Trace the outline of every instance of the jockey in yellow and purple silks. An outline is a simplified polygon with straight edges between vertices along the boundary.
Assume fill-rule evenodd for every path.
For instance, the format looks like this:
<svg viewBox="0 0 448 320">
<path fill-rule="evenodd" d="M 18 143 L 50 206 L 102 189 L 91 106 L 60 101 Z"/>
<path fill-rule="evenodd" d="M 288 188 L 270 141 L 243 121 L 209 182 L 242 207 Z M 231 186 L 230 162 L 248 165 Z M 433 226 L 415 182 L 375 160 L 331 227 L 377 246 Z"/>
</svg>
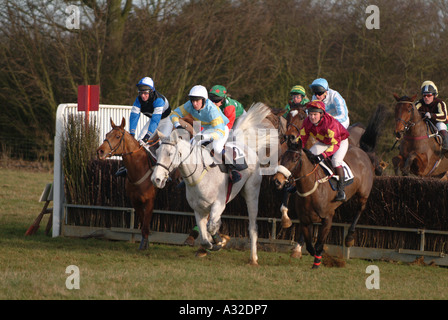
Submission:
<svg viewBox="0 0 448 320">
<path fill-rule="evenodd" d="M 223 113 L 212 101 L 208 99 L 208 91 L 203 85 L 195 85 L 190 91 L 189 96 L 190 100 L 183 105 L 177 108 L 171 113 L 170 118 L 175 128 L 181 127 L 179 119 L 190 114 L 195 121 L 200 121 L 203 130 L 200 137 L 201 142 L 210 141 L 212 142 L 212 146 L 216 157 L 224 154 L 224 146 L 229 136 L 229 129 L 227 125 L 229 121 L 227 117 Z M 238 182 L 241 178 L 238 168 L 233 163 L 229 165 L 231 172 L 231 178 L 234 183 Z"/>
</svg>

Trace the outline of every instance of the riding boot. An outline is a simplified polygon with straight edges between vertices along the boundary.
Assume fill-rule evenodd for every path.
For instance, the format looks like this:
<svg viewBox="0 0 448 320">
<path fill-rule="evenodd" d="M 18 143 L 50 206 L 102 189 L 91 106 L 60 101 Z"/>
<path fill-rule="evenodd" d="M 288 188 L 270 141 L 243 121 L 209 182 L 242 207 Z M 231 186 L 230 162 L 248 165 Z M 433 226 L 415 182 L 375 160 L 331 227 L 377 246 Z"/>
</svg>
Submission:
<svg viewBox="0 0 448 320">
<path fill-rule="evenodd" d="M 119 168 L 115 174 L 116 177 L 126 177 L 127 173 L 127 171 L 126 167 L 123 166 Z"/>
<path fill-rule="evenodd" d="M 336 168 L 335 167 L 336 173 L 339 177 L 338 183 L 337 186 L 337 194 L 334 200 L 335 201 L 344 201 L 346 200 L 346 196 L 344 190 L 345 186 L 344 168 L 341 166 L 340 166 Z"/>
<path fill-rule="evenodd" d="M 239 159 L 235 159 L 236 154 L 233 149 L 224 149 L 223 152 L 223 161 L 228 165 L 229 171 L 229 175 L 231 180 L 234 184 L 240 181 L 242 177 L 240 171 L 244 170 L 248 168 L 248 166 L 244 158 L 241 161 L 240 157 Z M 230 159 L 230 161 L 227 160 Z"/>
<path fill-rule="evenodd" d="M 444 130 L 440 130 L 442 131 L 439 131 L 442 137 L 442 151 L 443 153 L 447 153 L 448 151 L 448 131 Z"/>
</svg>

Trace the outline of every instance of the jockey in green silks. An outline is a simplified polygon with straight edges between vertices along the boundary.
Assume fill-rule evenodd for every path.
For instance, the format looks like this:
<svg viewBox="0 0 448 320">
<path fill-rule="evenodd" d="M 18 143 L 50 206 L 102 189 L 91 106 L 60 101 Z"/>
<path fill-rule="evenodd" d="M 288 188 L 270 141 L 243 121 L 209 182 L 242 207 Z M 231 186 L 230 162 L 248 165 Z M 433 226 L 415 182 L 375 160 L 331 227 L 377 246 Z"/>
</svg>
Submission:
<svg viewBox="0 0 448 320">
<path fill-rule="evenodd" d="M 305 109 L 305 105 L 311 101 L 307 98 L 306 93 L 304 87 L 299 85 L 294 85 L 290 91 L 290 100 L 284 109 L 288 110 L 282 116 L 286 118 L 292 108 L 304 107 Z"/>
<path fill-rule="evenodd" d="M 227 90 L 224 86 L 220 85 L 214 85 L 209 92 L 209 98 L 215 105 L 219 107 L 224 114 L 229 120 L 229 122 L 227 125 L 229 129 L 232 129 L 234 125 L 236 119 L 245 114 L 246 112 L 242 104 L 236 100 L 231 98 L 228 94 Z"/>
</svg>

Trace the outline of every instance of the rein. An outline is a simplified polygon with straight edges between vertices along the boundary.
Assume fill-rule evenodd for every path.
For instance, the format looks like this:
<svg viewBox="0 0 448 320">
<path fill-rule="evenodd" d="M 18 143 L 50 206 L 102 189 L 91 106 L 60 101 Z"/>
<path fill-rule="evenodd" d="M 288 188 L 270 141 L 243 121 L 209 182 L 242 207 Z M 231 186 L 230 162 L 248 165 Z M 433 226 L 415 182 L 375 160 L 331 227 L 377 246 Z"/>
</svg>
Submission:
<svg viewBox="0 0 448 320">
<path fill-rule="evenodd" d="M 313 170 L 310 172 L 297 178 L 293 176 L 296 171 L 300 163 L 301 166 L 302 160 L 300 159 L 292 170 L 292 172 L 283 166 L 279 166 L 277 173 L 278 172 L 279 172 L 283 174 L 287 179 L 289 184 L 295 183 L 296 182 L 302 179 L 310 176 L 315 173 L 319 165 L 315 163 Z M 315 181 L 313 188 L 309 191 L 304 193 L 300 193 L 297 189 L 296 193 L 301 197 L 306 197 L 314 193 L 317 189 L 319 184 L 327 182 L 331 177 L 332 176 L 326 176 L 326 177 L 316 180 Z M 300 154 L 301 152 L 293 150 L 288 150 L 285 152 L 291 152 L 295 153 Z"/>
<path fill-rule="evenodd" d="M 118 154 L 115 153 L 122 144 L 123 144 L 122 148 L 123 152 L 126 149 L 124 137 L 125 137 L 125 130 L 121 130 L 121 129 L 117 127 L 112 130 L 118 130 L 122 135 L 119 142 L 118 141 L 117 145 L 113 148 L 110 142 L 107 138 L 104 141 L 108 143 L 109 147 L 112 150 L 106 155 L 109 156 L 119 156 L 124 157 L 140 151 L 143 149 L 143 145 L 142 145 L 137 149 L 129 152 Z M 150 175 L 152 171 L 151 165 L 149 165 L 149 169 L 142 178 L 140 178 L 137 182 L 133 182 L 128 179 L 131 183 L 135 185 L 139 185 L 145 181 Z M 151 147 L 155 145 L 160 141 L 158 140 L 148 146 Z"/>
<path fill-rule="evenodd" d="M 190 184 L 189 182 L 190 187 L 191 186 L 195 186 L 200 183 L 205 175 L 208 171 L 208 167 L 204 164 L 204 160 L 201 151 L 201 161 L 203 165 L 203 171 L 200 177 L 197 181 Z M 160 166 L 167 171 L 167 175 L 168 177 L 171 173 L 171 168 L 174 162 L 174 160 L 173 160 L 168 167 L 158 162 L 154 165 L 156 166 Z M 176 154 L 178 154 L 178 145 L 171 142 L 163 142 L 160 144 L 172 145 L 170 146 L 176 147 Z M 186 158 L 181 161 L 180 161 L 179 165 L 180 165 L 188 159 L 193 153 L 194 146 L 190 151 Z M 183 179 L 187 179 L 194 175 L 197 170 L 198 164 L 197 162 L 195 168 L 193 172 L 187 176 L 183 177 Z"/>
</svg>

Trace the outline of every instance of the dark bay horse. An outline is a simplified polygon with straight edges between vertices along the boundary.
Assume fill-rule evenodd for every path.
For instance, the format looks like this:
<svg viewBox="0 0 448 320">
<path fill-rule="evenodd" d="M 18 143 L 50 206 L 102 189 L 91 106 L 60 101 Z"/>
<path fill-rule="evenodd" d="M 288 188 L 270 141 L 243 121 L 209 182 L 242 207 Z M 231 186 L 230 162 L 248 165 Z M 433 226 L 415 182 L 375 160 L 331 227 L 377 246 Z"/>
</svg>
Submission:
<svg viewBox="0 0 448 320">
<path fill-rule="evenodd" d="M 115 125 L 111 118 L 112 130 L 106 134 L 105 140 L 97 150 L 98 159 L 104 160 L 109 157 L 116 156 L 121 156 L 127 171 L 127 175 L 125 187 L 127 196 L 130 198 L 132 205 L 136 212 L 141 225 L 142 238 L 140 243 L 139 250 L 144 250 L 148 248 L 149 226 L 152 218 L 155 198 L 157 190 L 151 182 L 150 177 L 153 171 L 150 157 L 147 152 L 125 129 L 125 119 L 123 118 L 120 126 Z"/>
<path fill-rule="evenodd" d="M 349 135 L 349 144 L 352 146 L 361 147 L 368 155 L 374 167 L 375 175 L 382 176 L 384 165 L 379 159 L 376 154 L 376 142 L 380 134 L 379 129 L 383 124 L 388 115 L 385 106 L 379 105 L 371 118 L 366 129 L 361 124 L 357 123 L 348 127 Z M 289 114 L 287 118 L 287 129 L 285 133 L 285 140 L 289 137 L 298 137 L 304 120 L 308 115 L 302 107 Z M 284 197 L 282 208 L 280 210 L 282 213 L 282 224 L 283 228 L 289 228 L 292 224 L 292 223 L 288 215 L 288 198 Z M 304 148 L 309 150 L 316 141 L 315 139 L 311 137 Z M 364 134 L 368 130 L 369 134 Z M 283 150 L 282 154 L 287 150 Z"/>
<path fill-rule="evenodd" d="M 295 210 L 300 221 L 301 230 L 305 239 L 307 251 L 315 257 L 313 268 L 318 268 L 321 262 L 325 242 L 331 228 L 332 220 L 336 210 L 343 202 L 333 200 L 336 194 L 328 182 L 328 178 L 319 165 L 313 165 L 307 156 L 310 152 L 302 147 L 302 143 L 292 131 L 287 131 L 288 137 L 288 150 L 282 157 L 280 163 L 281 168 L 274 177 L 277 188 L 281 189 L 289 185 L 295 185 L 298 191 L 294 194 Z M 351 224 L 344 243 L 348 247 L 353 246 L 355 228 L 360 216 L 365 209 L 373 185 L 374 175 L 374 168 L 368 155 L 363 149 L 350 145 L 344 160 L 350 167 L 354 175 L 353 183 L 345 187 L 347 199 L 355 198 L 358 202 L 359 208 Z M 360 139 L 374 143 L 378 132 L 376 126 L 370 126 Z M 322 222 L 319 232 L 317 242 L 313 248 L 312 242 L 312 224 Z M 367 150 L 373 147 L 363 143 L 363 148 Z M 373 136 L 367 139 L 366 136 Z"/>
<path fill-rule="evenodd" d="M 404 176 L 411 173 L 418 176 L 424 176 L 439 177 L 447 181 L 448 159 L 441 154 L 440 137 L 428 131 L 427 124 L 418 111 L 415 106 L 416 95 L 410 98 L 406 96 L 400 97 L 394 93 L 393 95 L 397 102 L 395 108 L 395 131 L 396 139 L 401 142 L 399 148 L 399 155 L 393 158 L 393 162 L 395 174 L 399 175 L 399 168 Z"/>
</svg>

